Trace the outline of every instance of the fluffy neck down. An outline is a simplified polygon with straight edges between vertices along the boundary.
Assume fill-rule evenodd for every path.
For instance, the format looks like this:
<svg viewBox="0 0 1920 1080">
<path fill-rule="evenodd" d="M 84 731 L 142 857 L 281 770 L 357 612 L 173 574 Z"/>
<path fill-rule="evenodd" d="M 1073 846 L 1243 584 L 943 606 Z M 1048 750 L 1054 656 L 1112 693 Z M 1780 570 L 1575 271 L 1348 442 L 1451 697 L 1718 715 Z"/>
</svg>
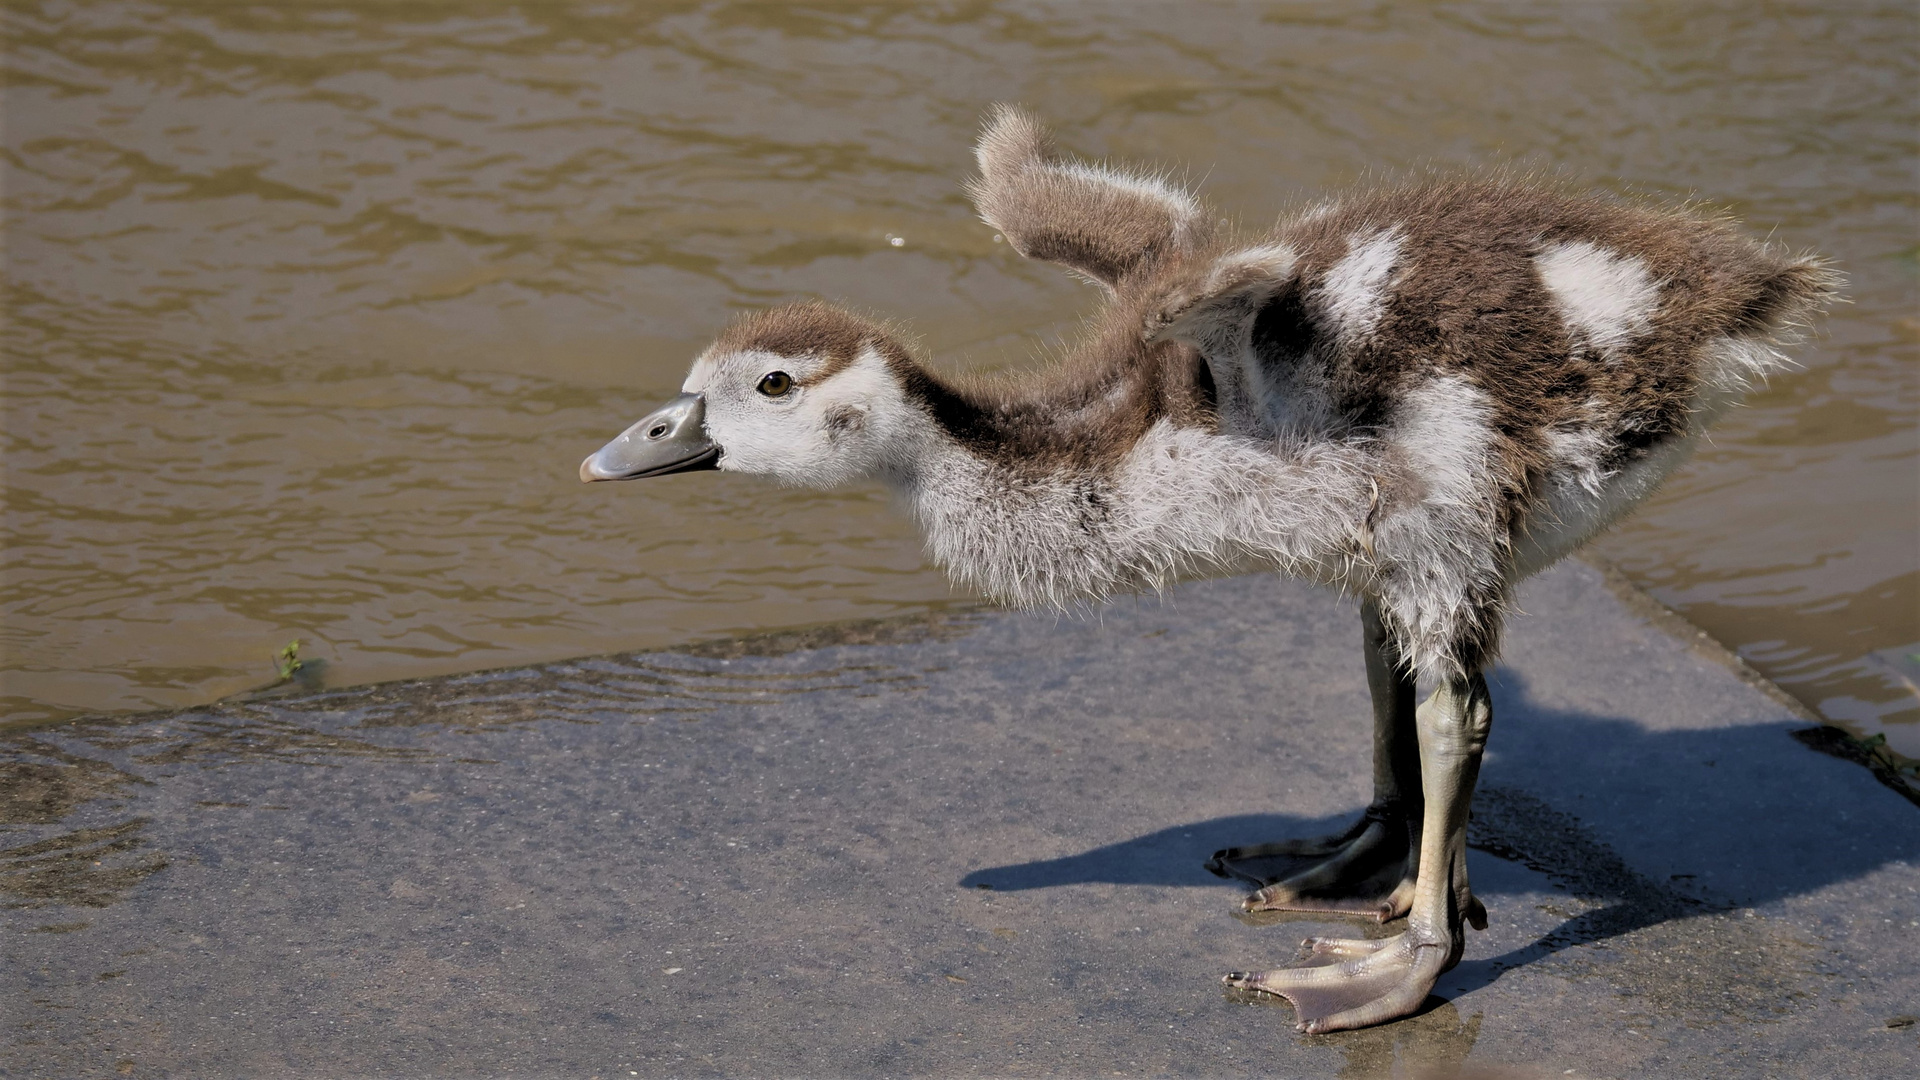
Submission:
<svg viewBox="0 0 1920 1080">
<path fill-rule="evenodd" d="M 994 407 L 961 398 L 942 407 L 967 413 L 972 430 L 955 431 L 935 409 L 914 408 L 910 436 L 883 474 L 904 495 L 934 559 L 958 581 L 1000 602 L 1022 606 L 1062 606 L 1121 593 L 1164 588 L 1177 580 L 1266 568 L 1345 587 L 1363 580 L 1366 560 L 1365 521 L 1375 494 L 1364 450 L 1333 441 L 1287 446 L 1154 419 L 1132 441 L 1093 458 L 984 451 L 970 436 L 994 422 Z M 1058 419 L 1060 442 L 1075 442 L 1072 412 L 1063 410 Z"/>
</svg>

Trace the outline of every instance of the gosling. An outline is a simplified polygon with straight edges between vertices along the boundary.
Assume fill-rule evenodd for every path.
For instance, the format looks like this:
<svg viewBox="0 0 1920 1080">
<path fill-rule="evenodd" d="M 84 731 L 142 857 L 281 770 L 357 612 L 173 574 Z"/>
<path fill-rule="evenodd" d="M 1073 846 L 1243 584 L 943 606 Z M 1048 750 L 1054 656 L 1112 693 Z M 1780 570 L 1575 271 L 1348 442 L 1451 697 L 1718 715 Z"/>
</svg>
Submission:
<svg viewBox="0 0 1920 1080">
<path fill-rule="evenodd" d="M 1322 203 L 1259 235 L 1243 235 L 1163 176 L 1065 159 L 1030 115 L 1002 106 L 986 122 L 969 191 L 983 220 L 1023 256 L 1055 262 L 1102 287 L 1105 301 L 1077 350 L 1046 375 L 989 387 L 936 377 L 886 326 L 825 303 L 797 303 L 739 318 L 696 359 L 679 395 L 582 462 L 582 480 L 627 480 L 717 467 L 820 489 L 876 477 L 897 490 L 924 532 L 929 553 L 960 583 L 1010 605 L 1061 605 L 1203 577 L 1276 569 L 1358 595 L 1374 722 L 1373 799 L 1356 824 L 1337 836 L 1221 850 L 1207 867 L 1257 887 L 1242 906 L 1406 919 L 1404 933 L 1378 940 L 1310 939 L 1300 960 L 1265 973 L 1228 973 L 1227 984 L 1287 997 L 1304 1032 L 1360 1028 L 1411 1014 L 1463 952 L 1465 924 L 1485 929 L 1486 910 L 1468 886 L 1464 828 L 1493 714 L 1485 678 L 1515 584 L 1574 550 L 1647 496 L 1691 451 L 1705 429 L 1761 378 L 1788 363 L 1780 350 L 1834 297 L 1839 278 L 1816 256 L 1789 257 L 1747 238 L 1724 216 L 1573 193 L 1500 175 L 1383 186 Z M 1436 687 L 1416 708 L 1416 680 Z"/>
</svg>

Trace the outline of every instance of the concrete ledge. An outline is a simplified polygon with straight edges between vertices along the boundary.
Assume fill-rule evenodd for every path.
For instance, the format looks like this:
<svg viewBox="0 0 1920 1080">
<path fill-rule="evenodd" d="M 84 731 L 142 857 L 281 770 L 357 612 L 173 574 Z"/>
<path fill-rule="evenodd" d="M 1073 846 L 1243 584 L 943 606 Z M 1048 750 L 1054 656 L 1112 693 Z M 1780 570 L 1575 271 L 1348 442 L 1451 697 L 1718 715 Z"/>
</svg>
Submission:
<svg viewBox="0 0 1920 1080">
<path fill-rule="evenodd" d="M 1192 1074 L 1367 1075 L 1471 1063 L 1551 1076 L 1901 1076 L 1920 1055 L 1920 969 L 1920 835 L 1913 807 L 1856 766 L 1809 752 L 1788 735 L 1805 721 L 1710 650 L 1681 647 L 1658 616 L 1616 596 L 1598 569 L 1568 563 L 1529 584 L 1495 685 L 1496 721 L 1473 832 L 1472 875 L 1494 918 L 1419 1017 L 1368 1032 L 1301 1038 L 1286 1005 L 1224 991 L 1220 972 L 1286 959 L 1301 936 L 1342 924 L 1236 918 L 1237 889 L 1200 869 L 1215 847 L 1334 828 L 1366 802 L 1367 710 L 1353 606 L 1271 577 L 1207 583 L 1081 620 L 984 612 L 68 726 L 0 738 L 4 1076 Z"/>
</svg>

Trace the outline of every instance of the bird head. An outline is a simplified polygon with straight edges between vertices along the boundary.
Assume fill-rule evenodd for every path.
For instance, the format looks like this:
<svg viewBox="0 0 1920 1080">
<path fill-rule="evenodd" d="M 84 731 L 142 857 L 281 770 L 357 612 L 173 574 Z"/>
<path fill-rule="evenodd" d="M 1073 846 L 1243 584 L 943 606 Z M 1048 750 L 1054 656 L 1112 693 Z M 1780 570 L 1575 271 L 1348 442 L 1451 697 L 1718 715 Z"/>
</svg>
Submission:
<svg viewBox="0 0 1920 1080">
<path fill-rule="evenodd" d="M 903 384 L 915 370 L 899 342 L 881 325 L 828 304 L 800 303 L 748 315 L 732 324 L 696 359 L 678 397 L 639 420 L 580 465 L 582 481 L 637 479 L 713 468 L 768 476 L 790 485 L 826 488 L 876 475 L 900 452 L 906 413 Z"/>
</svg>

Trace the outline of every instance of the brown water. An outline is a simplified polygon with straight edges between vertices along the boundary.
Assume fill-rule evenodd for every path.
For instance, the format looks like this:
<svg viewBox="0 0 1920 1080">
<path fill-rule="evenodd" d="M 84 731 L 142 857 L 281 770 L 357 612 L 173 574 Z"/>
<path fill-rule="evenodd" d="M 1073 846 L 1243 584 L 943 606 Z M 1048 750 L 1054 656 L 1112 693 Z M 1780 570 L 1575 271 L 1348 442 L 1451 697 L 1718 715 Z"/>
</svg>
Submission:
<svg viewBox="0 0 1920 1080">
<path fill-rule="evenodd" d="M 1074 152 L 1182 164 L 1220 206 L 1250 222 L 1374 172 L 1426 163 L 1524 160 L 1596 185 L 1720 201 L 1783 244 L 1828 252 L 1851 277 L 1850 299 L 1802 354 L 1806 366 L 1755 397 L 1655 502 L 1601 544 L 1602 553 L 1828 716 L 1920 755 L 1920 469 L 1916 469 L 1920 311 L 1920 61 L 1912 5 L 1570 5 L 1552 8 L 957 3 L 934 6 L 346 4 L 259 7 L 211 3 L 6 5 L 4 718 L 9 723 L 204 701 L 266 681 L 275 649 L 296 636 L 338 685 L 652 646 L 730 632 L 918 610 L 958 600 L 881 492 L 800 493 L 715 474 L 583 488 L 578 459 L 675 389 L 691 355 L 733 311 L 818 294 L 905 319 L 949 367 L 1016 369 L 1072 333 L 1092 291 L 993 242 L 960 193 L 972 132 L 989 101 L 1019 100 L 1053 120 Z"/>
</svg>

